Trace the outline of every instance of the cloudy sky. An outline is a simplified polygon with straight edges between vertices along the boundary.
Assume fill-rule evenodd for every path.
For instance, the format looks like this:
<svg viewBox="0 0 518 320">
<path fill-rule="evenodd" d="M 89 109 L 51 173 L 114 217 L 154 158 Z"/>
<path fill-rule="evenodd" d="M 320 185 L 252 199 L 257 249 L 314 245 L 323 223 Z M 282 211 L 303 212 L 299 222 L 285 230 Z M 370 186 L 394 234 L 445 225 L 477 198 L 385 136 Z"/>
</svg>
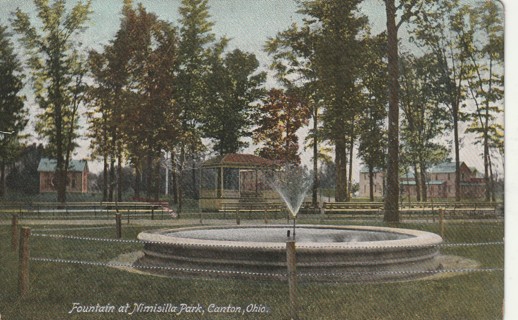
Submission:
<svg viewBox="0 0 518 320">
<path fill-rule="evenodd" d="M 270 62 L 267 55 L 262 50 L 265 41 L 277 33 L 286 29 L 294 22 L 300 22 L 302 17 L 296 13 L 297 5 L 295 0 L 209 0 L 210 13 L 215 24 L 213 31 L 218 36 L 225 36 L 231 39 L 230 49 L 236 48 L 255 53 L 263 69 L 267 69 Z M 119 26 L 121 14 L 122 0 L 92 0 L 93 12 L 89 27 L 83 35 L 85 46 L 92 48 L 99 48 L 113 38 Z M 179 16 L 177 11 L 181 0 L 143 0 L 134 2 L 143 4 L 148 11 L 156 13 L 162 19 L 177 24 Z M 385 8 L 382 0 L 365 0 L 362 6 L 362 10 L 370 19 L 373 34 L 383 31 L 385 27 Z M 35 11 L 31 0 L 0 0 L 0 24 L 8 24 L 14 10 L 19 7 L 22 11 L 30 13 Z M 465 147 L 461 156 L 470 166 L 475 166 L 481 169 L 483 164 L 478 155 L 480 151 L 470 146 L 472 140 L 466 139 Z M 83 139 L 77 157 L 88 157 L 87 141 Z M 310 164 L 310 154 L 302 153 L 304 163 Z M 92 168 L 97 171 L 99 167 L 94 164 Z M 73 5 L 76 1 L 69 0 L 69 4 Z M 301 132 L 301 141 L 305 133 Z M 358 170 L 356 163 L 354 172 Z M 404 37 L 404 29 L 401 33 Z"/>
</svg>

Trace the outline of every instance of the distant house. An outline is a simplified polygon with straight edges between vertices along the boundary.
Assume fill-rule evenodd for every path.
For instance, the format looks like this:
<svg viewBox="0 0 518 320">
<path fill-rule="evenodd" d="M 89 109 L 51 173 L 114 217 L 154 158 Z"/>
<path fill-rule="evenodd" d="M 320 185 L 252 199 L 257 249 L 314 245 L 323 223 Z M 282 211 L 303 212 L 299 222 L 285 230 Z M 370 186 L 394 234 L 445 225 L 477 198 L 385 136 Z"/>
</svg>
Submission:
<svg viewBox="0 0 518 320">
<path fill-rule="evenodd" d="M 435 198 L 455 198 L 456 170 L 456 163 L 448 162 L 439 164 L 431 168 L 427 172 L 427 179 L 426 183 L 428 196 Z M 464 162 L 460 162 L 460 176 L 461 198 L 479 198 L 484 196 L 485 186 L 476 169 L 470 169 Z M 402 195 L 409 196 L 416 196 L 416 185 L 413 171 L 400 176 L 400 191 Z M 360 197 L 369 197 L 369 184 L 368 171 L 365 167 L 360 170 Z M 383 194 L 382 190 L 384 183 L 384 172 L 379 170 L 375 170 L 374 189 L 374 197 L 381 197 Z"/>
<path fill-rule="evenodd" d="M 381 169 L 375 168 L 373 170 L 373 193 L 374 197 L 382 197 L 384 193 L 384 173 Z M 369 197 L 370 195 L 369 171 L 367 167 L 360 168 L 359 197 Z"/>
<path fill-rule="evenodd" d="M 71 160 L 69 165 L 65 191 L 73 193 L 88 193 L 88 165 L 86 160 Z M 40 179 L 40 193 L 52 192 L 56 192 L 55 181 L 55 174 L 57 162 L 55 159 L 42 158 L 38 166 L 38 170 Z"/>
</svg>

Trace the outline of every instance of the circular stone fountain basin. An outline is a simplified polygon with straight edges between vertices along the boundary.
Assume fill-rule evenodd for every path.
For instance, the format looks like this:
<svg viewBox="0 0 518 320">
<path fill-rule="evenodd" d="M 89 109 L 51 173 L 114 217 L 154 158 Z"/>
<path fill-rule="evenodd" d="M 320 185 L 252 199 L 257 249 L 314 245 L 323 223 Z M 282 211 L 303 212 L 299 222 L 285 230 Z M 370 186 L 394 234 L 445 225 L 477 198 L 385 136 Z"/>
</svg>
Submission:
<svg viewBox="0 0 518 320">
<path fill-rule="evenodd" d="M 378 227 L 302 225 L 296 227 L 296 246 L 297 272 L 302 280 L 324 280 L 354 282 L 359 281 L 377 281 L 407 279 L 427 275 L 427 271 L 437 269 L 438 244 L 442 243 L 442 238 L 436 234 L 415 230 Z M 168 267 L 152 269 L 158 272 L 174 275 L 225 276 L 240 278 L 286 278 L 286 241 L 293 239 L 287 237 L 287 231 L 292 230 L 292 226 L 282 225 L 273 226 L 197 227 L 150 231 L 139 233 L 138 239 L 144 241 L 144 257 L 135 263 L 148 266 Z"/>
</svg>

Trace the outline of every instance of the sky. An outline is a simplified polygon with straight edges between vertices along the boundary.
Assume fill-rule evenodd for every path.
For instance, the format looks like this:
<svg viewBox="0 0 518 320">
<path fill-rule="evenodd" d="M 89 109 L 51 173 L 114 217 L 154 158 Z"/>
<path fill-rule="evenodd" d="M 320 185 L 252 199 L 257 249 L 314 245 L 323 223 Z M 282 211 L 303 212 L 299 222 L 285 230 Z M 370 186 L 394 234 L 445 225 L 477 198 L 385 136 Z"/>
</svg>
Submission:
<svg viewBox="0 0 518 320">
<path fill-rule="evenodd" d="M 253 52 L 259 60 L 262 69 L 267 70 L 270 62 L 268 55 L 262 50 L 267 39 L 286 29 L 292 24 L 302 22 L 302 17 L 296 13 L 298 7 L 296 0 L 209 0 L 211 19 L 214 23 L 213 32 L 219 37 L 225 36 L 231 39 L 229 49 L 239 48 L 244 51 Z M 82 36 L 83 42 L 87 48 L 100 49 L 112 39 L 119 27 L 123 0 L 92 0 L 92 8 L 93 12 L 88 28 Z M 142 3 L 149 12 L 154 12 L 162 19 L 178 25 L 180 0 L 134 0 L 134 3 Z M 385 29 L 385 7 L 382 0 L 365 0 L 361 5 L 362 12 L 368 16 L 374 34 L 381 32 Z M 31 0 L 0 0 L 0 23 L 8 24 L 12 12 L 19 7 L 23 12 L 34 13 L 34 6 Z M 473 146 L 473 140 L 466 135 L 461 155 L 461 160 L 466 161 L 468 165 L 476 167 L 481 171 L 483 167 L 480 155 L 480 150 Z M 88 142 L 86 139 L 82 139 L 76 157 L 89 158 Z M 303 151 L 301 146 L 301 155 L 303 164 L 311 165 L 311 153 Z M 359 161 L 353 162 L 354 180 L 358 180 Z M 100 164 L 92 162 L 90 166 L 93 172 L 101 170 Z M 301 129 L 298 140 L 302 142 L 308 129 Z M 39 111 L 34 104 L 31 108 L 31 115 Z M 270 76 L 268 83 L 271 87 L 274 82 Z M 254 146 L 245 150 L 245 152 L 253 152 Z M 404 37 L 406 30 L 402 29 L 399 34 Z M 69 0 L 68 3 L 71 7 L 76 1 Z M 33 123 L 28 126 L 33 127 Z"/>
<path fill-rule="evenodd" d="M 295 13 L 297 6 L 295 0 L 210 0 L 210 12 L 215 23 L 214 31 L 219 37 L 224 35 L 233 39 L 230 45 L 231 48 L 237 47 L 243 50 L 254 52 L 263 66 L 267 68 L 269 58 L 261 50 L 266 39 L 285 29 L 294 22 L 298 22 L 301 18 Z M 518 169 L 515 165 L 518 161 L 518 127 L 514 123 L 518 118 L 517 110 L 518 102 L 518 59 L 511 58 L 518 56 L 518 45 L 516 39 L 516 30 L 518 30 L 518 0 L 503 0 L 506 10 L 506 108 L 505 112 L 506 132 L 506 188 L 507 194 L 518 189 Z M 119 26 L 120 12 L 123 0 L 93 0 L 93 9 L 92 24 L 85 34 L 85 43 L 93 47 L 105 44 L 111 39 Z M 511 197 L 506 203 L 506 268 L 516 267 L 518 259 L 518 252 L 511 244 L 518 244 L 517 232 L 510 232 L 510 228 L 516 226 L 518 221 L 518 209 Z M 142 2 L 148 10 L 156 13 L 165 20 L 176 22 L 178 18 L 177 11 L 179 0 L 148 0 Z M 509 302 L 518 301 L 517 278 L 512 272 L 506 272 L 506 319 L 518 319 L 518 308 Z M 385 22 L 384 15 L 384 6 L 382 0 L 366 0 L 364 8 L 374 26 L 373 31 L 383 30 Z M 27 12 L 32 11 L 32 0 L 0 0 L 0 24 L 7 24 L 12 12 L 18 7 Z M 472 161 L 479 157 L 477 149 L 467 143 L 460 157 L 471 165 L 481 168 L 481 161 Z M 82 146 L 78 157 L 88 157 L 87 142 L 81 141 Z M 304 159 L 307 163 L 307 153 Z M 515 30 L 512 35 L 510 30 Z"/>
</svg>

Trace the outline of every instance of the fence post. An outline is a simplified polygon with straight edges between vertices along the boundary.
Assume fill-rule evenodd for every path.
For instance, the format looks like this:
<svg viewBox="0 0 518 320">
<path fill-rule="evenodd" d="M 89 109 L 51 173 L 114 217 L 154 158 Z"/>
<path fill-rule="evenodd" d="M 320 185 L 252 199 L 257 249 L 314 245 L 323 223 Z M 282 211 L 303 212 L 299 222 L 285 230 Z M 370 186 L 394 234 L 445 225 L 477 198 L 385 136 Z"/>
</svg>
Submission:
<svg viewBox="0 0 518 320">
<path fill-rule="evenodd" d="M 151 210 L 151 219 L 154 220 L 154 207 L 152 207 Z"/>
<path fill-rule="evenodd" d="M 239 208 L 237 208 L 236 213 L 236 224 L 239 225 L 240 225 L 240 212 Z"/>
<path fill-rule="evenodd" d="M 286 242 L 287 256 L 288 279 L 289 289 L 290 311 L 291 315 L 291 319 L 298 320 L 297 307 L 297 285 L 296 262 L 296 257 L 295 240 L 289 240 Z"/>
<path fill-rule="evenodd" d="M 268 224 L 268 207 L 266 207 L 265 210 L 264 219 L 264 223 L 267 224 Z"/>
<path fill-rule="evenodd" d="M 18 248 L 19 239 L 18 224 L 18 215 L 14 214 L 12 216 L 12 244 L 11 242 L 12 247 L 12 251 L 16 251 Z"/>
<path fill-rule="evenodd" d="M 31 231 L 29 227 L 22 227 L 21 230 L 19 252 L 19 276 L 18 280 L 19 288 L 19 295 L 22 297 L 28 293 L 29 289 L 29 239 Z"/>
<path fill-rule="evenodd" d="M 130 224 L 130 210 L 128 207 L 127 212 L 127 224 Z"/>
<path fill-rule="evenodd" d="M 122 229 L 121 218 L 121 214 L 117 212 L 115 215 L 116 221 L 116 235 L 118 239 L 122 238 Z"/>
</svg>

